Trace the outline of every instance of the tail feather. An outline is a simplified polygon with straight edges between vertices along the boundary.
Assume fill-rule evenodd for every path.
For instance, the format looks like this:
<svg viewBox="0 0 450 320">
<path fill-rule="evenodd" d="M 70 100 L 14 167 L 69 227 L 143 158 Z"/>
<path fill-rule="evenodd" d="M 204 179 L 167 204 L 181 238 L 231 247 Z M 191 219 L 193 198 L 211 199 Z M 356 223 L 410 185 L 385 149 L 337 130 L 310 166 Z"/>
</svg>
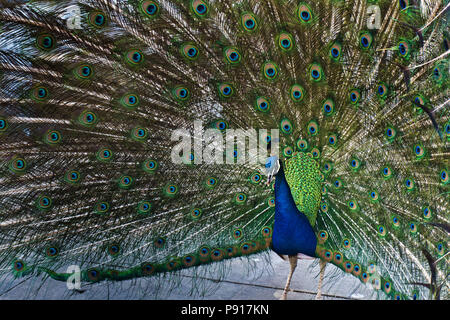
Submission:
<svg viewBox="0 0 450 320">
<path fill-rule="evenodd" d="M 0 137 L 2 146 L 0 152 L 0 269 L 4 276 L 26 277 L 43 273 L 53 279 L 65 281 L 70 277 L 67 266 L 79 265 L 83 281 L 122 280 L 151 276 L 162 283 L 183 270 L 225 273 L 216 262 L 269 250 L 274 216 L 273 185 L 266 187 L 263 165 L 250 156 L 235 165 L 226 160 L 239 161 L 246 144 L 238 141 L 228 154 L 225 149 L 227 129 L 253 129 L 264 150 L 278 143 L 269 130 L 278 128 L 281 159 L 285 160 L 302 151 L 315 159 L 323 177 L 321 203 L 313 225 L 320 243 L 315 254 L 394 298 L 426 297 L 422 283 L 446 283 L 441 290 L 448 291 L 448 172 L 449 166 L 448 49 L 446 45 L 447 4 L 431 0 L 431 11 L 423 10 L 418 1 L 242 1 L 167 1 L 46 0 L 29 2 L 1 1 L 0 68 Z M 199 147 L 182 148 L 181 141 L 190 145 L 200 140 L 194 120 L 200 122 L 202 131 L 215 128 L 214 134 Z M 381 12 L 379 29 L 369 28 L 367 13 L 370 5 L 377 5 Z M 206 163 L 208 153 L 224 164 Z"/>
</svg>

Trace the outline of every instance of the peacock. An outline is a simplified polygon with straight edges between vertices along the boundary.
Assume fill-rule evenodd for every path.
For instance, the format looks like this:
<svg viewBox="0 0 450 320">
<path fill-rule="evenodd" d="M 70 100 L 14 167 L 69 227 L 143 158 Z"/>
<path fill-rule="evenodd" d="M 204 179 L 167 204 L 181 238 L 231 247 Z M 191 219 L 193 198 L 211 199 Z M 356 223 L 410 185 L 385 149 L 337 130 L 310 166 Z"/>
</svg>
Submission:
<svg viewBox="0 0 450 320">
<path fill-rule="evenodd" d="M 223 279 L 234 258 L 245 264 L 255 254 L 263 255 L 273 250 L 292 267 L 281 299 L 286 299 L 298 258 L 311 258 L 320 264 L 319 292 L 322 285 L 327 264 L 335 265 L 341 275 L 350 274 L 375 290 L 379 299 L 448 299 L 449 279 L 450 185 L 449 2 L 445 0 L 236 0 L 1 0 L 0 11 L 0 290 L 4 291 L 23 281 L 32 292 L 62 280 L 81 293 L 80 284 L 118 286 L 126 280 L 145 279 L 155 293 L 166 288 L 176 288 L 182 275 L 191 277 L 192 294 L 201 294 L 204 275 Z"/>
</svg>

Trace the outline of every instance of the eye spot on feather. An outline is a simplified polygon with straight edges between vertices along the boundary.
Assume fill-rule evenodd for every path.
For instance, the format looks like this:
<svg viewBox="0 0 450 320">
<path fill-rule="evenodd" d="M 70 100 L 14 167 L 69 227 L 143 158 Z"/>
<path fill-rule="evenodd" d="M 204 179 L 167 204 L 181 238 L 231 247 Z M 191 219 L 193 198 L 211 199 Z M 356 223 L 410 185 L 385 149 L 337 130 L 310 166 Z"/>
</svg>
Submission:
<svg viewBox="0 0 450 320">
<path fill-rule="evenodd" d="M 297 103 L 298 102 L 302 101 L 304 99 L 305 93 L 304 88 L 298 84 L 295 84 L 291 86 L 290 91 L 290 97 L 292 101 Z"/>
<path fill-rule="evenodd" d="M 191 208 L 190 214 L 189 212 L 191 219 L 196 220 L 198 220 L 202 215 L 202 210 L 199 208 L 193 208 L 192 210 Z"/>
<path fill-rule="evenodd" d="M 244 30 L 248 32 L 252 32 L 256 30 L 258 26 L 258 23 L 255 16 L 251 13 L 247 12 L 248 13 L 244 13 L 241 17 L 241 24 Z"/>
<path fill-rule="evenodd" d="M 154 240 L 154 246 L 159 249 L 160 249 L 164 247 L 166 243 L 166 239 L 163 237 L 159 237 Z"/>
<path fill-rule="evenodd" d="M 257 110 L 264 113 L 268 112 L 270 109 L 270 103 L 268 99 L 264 97 L 258 97 L 256 100 L 255 105 Z"/>
<path fill-rule="evenodd" d="M 272 235 L 272 228 L 268 226 L 266 226 L 261 229 L 261 233 L 264 238 L 270 238 Z"/>
<path fill-rule="evenodd" d="M 175 197 L 178 194 L 179 190 L 177 185 L 169 183 L 169 185 L 168 183 L 164 189 L 164 193 L 167 197 L 171 198 Z"/>
<path fill-rule="evenodd" d="M 232 96 L 234 93 L 234 89 L 232 85 L 227 83 L 222 83 L 224 84 L 219 84 L 218 89 L 220 96 L 224 98 L 228 98 Z"/>
<path fill-rule="evenodd" d="M 196 258 L 192 255 L 186 255 L 182 260 L 182 264 L 187 267 L 193 266 L 196 262 Z"/>
<path fill-rule="evenodd" d="M 348 239 L 344 239 L 342 242 L 342 246 L 346 249 L 350 249 L 351 247 L 351 241 Z"/>
<path fill-rule="evenodd" d="M 379 83 L 377 87 L 377 93 L 380 98 L 386 98 L 388 93 L 388 89 L 387 85 L 383 83 Z"/>
<path fill-rule="evenodd" d="M 60 132 L 56 130 L 50 130 L 45 133 L 43 141 L 47 144 L 50 145 L 56 145 L 62 142 L 62 136 Z"/>
<path fill-rule="evenodd" d="M 144 276 L 148 276 L 153 274 L 156 269 L 154 265 L 150 263 L 145 262 L 141 264 L 141 271 Z"/>
<path fill-rule="evenodd" d="M 322 104 L 322 109 L 323 111 L 326 116 L 331 116 L 334 114 L 335 104 L 333 100 L 331 99 L 326 99 Z"/>
<path fill-rule="evenodd" d="M 309 67 L 310 80 L 314 82 L 320 82 L 323 78 L 323 70 L 320 64 L 314 63 Z"/>
<path fill-rule="evenodd" d="M 144 55 L 142 51 L 137 49 L 131 49 L 125 53 L 125 60 L 127 64 L 133 67 L 136 67 L 140 65 L 144 62 Z"/>
<path fill-rule="evenodd" d="M 305 151 L 307 150 L 309 145 L 307 140 L 305 139 L 298 139 L 296 143 L 297 148 L 301 151 Z"/>
<path fill-rule="evenodd" d="M 333 163 L 330 161 L 326 161 L 323 166 L 323 172 L 327 174 L 331 172 L 333 168 Z"/>
<path fill-rule="evenodd" d="M 337 135 L 335 134 L 331 134 L 328 138 L 328 142 L 330 146 L 335 147 L 337 145 L 338 139 Z"/>
<path fill-rule="evenodd" d="M 286 118 L 283 118 L 280 123 L 280 126 L 281 130 L 284 134 L 289 135 L 293 132 L 293 126 L 290 120 Z"/>
<path fill-rule="evenodd" d="M 79 183 L 81 179 L 81 175 L 79 171 L 75 170 L 71 170 L 67 171 L 64 177 L 64 180 L 68 183 L 72 185 L 78 184 Z"/>
<path fill-rule="evenodd" d="M 87 272 L 88 280 L 91 282 L 98 282 L 100 279 L 100 272 L 96 269 L 89 269 Z"/>
<path fill-rule="evenodd" d="M 297 15 L 299 19 L 299 21 L 303 24 L 307 24 L 312 22 L 313 18 L 312 11 L 310 7 L 306 4 L 304 3 L 300 3 L 297 9 Z"/>
<path fill-rule="evenodd" d="M 269 197 L 269 199 L 267 201 L 267 205 L 272 208 L 275 207 L 275 198 L 273 197 Z"/>
<path fill-rule="evenodd" d="M 41 85 L 38 85 L 32 89 L 30 95 L 32 99 L 38 102 L 42 102 L 46 101 L 49 97 L 49 92 L 47 88 Z"/>
<path fill-rule="evenodd" d="M 449 178 L 448 173 L 446 169 L 442 169 L 440 173 L 440 179 L 441 183 L 445 185 L 449 183 Z"/>
<path fill-rule="evenodd" d="M 352 157 L 351 159 L 350 157 L 349 163 L 348 161 L 349 166 L 352 171 L 357 172 L 360 170 L 361 166 L 361 162 L 358 158 L 354 157 Z"/>
<path fill-rule="evenodd" d="M 260 184 L 260 183 L 262 180 L 262 175 L 257 171 L 253 172 L 250 176 L 249 179 L 251 183 L 252 184 L 256 185 Z"/>
<path fill-rule="evenodd" d="M 341 53 L 342 47 L 340 43 L 336 42 L 331 46 L 329 53 L 330 57 L 333 61 L 339 61 L 340 57 L 341 57 Z"/>
<path fill-rule="evenodd" d="M 390 282 L 391 281 L 385 281 L 383 288 L 384 292 L 388 294 L 391 292 L 392 286 Z"/>
<path fill-rule="evenodd" d="M 355 105 L 359 102 L 361 98 L 361 94 L 359 90 L 357 89 L 352 89 L 349 94 L 349 99 L 351 104 Z"/>
<path fill-rule="evenodd" d="M 293 46 L 293 39 L 292 35 L 286 32 L 282 32 L 278 37 L 278 45 L 281 50 L 285 52 L 288 52 L 292 50 Z"/>
<path fill-rule="evenodd" d="M 218 184 L 218 180 L 214 177 L 209 177 L 205 180 L 204 184 L 207 188 L 208 189 L 214 189 Z"/>
<path fill-rule="evenodd" d="M 13 263 L 13 267 L 14 271 L 19 272 L 21 272 L 25 270 L 25 268 L 26 264 L 21 260 L 15 260 Z"/>
<path fill-rule="evenodd" d="M 105 214 L 109 211 L 110 207 L 110 206 L 108 202 L 101 201 L 96 204 L 94 208 L 95 212 L 95 213 L 100 214 Z"/>
<path fill-rule="evenodd" d="M 241 253 L 245 255 L 248 254 L 250 254 L 252 251 L 252 247 L 249 243 L 245 243 L 241 245 L 240 248 Z"/>
<path fill-rule="evenodd" d="M 131 93 L 123 95 L 120 100 L 120 104 L 124 107 L 128 109 L 133 109 L 137 107 L 139 105 L 140 101 L 139 97 L 136 94 L 132 93 Z"/>
<path fill-rule="evenodd" d="M 444 127 L 444 131 L 446 134 L 448 141 L 450 138 L 450 122 L 447 122 Z"/>
<path fill-rule="evenodd" d="M 89 110 L 85 110 L 79 115 L 78 119 L 78 123 L 86 127 L 93 127 L 98 123 L 98 119 L 97 114 Z"/>
<path fill-rule="evenodd" d="M 235 203 L 238 204 L 244 204 L 246 202 L 247 198 L 246 194 L 241 192 L 236 194 L 234 200 L 235 198 Z"/>
<path fill-rule="evenodd" d="M 387 232 L 385 227 L 381 225 L 379 225 L 377 231 L 378 231 L 378 235 L 381 237 L 384 237 L 386 235 L 386 231 Z"/>
<path fill-rule="evenodd" d="M 340 265 L 341 264 L 343 260 L 343 256 L 342 253 L 338 252 L 335 252 L 333 258 L 333 260 L 336 265 Z"/>
<path fill-rule="evenodd" d="M 118 183 L 119 188 L 124 189 L 128 189 L 133 185 L 134 181 L 134 180 L 131 176 L 127 175 L 124 175 L 119 178 Z"/>
<path fill-rule="evenodd" d="M 328 203 L 324 200 L 323 200 L 320 206 L 320 208 L 321 212 L 326 213 L 328 212 Z M 326 189 L 325 185 L 323 188 L 325 188 L 325 189 L 322 190 L 322 195 L 326 194 Z"/>
<path fill-rule="evenodd" d="M 45 253 L 48 258 L 55 258 L 59 253 L 59 249 L 55 246 L 50 246 L 46 248 Z"/>
<path fill-rule="evenodd" d="M 321 154 L 319 149 L 318 148 L 314 148 L 311 150 L 311 154 L 312 158 L 317 159 L 320 157 L 320 153 Z"/>
<path fill-rule="evenodd" d="M 87 20 L 90 25 L 96 28 L 100 28 L 105 27 L 107 23 L 107 19 L 104 13 L 99 11 L 93 11 L 88 14 Z"/>
<path fill-rule="evenodd" d="M 45 51 L 49 51 L 55 48 L 56 44 L 56 41 L 54 36 L 50 34 L 46 33 L 45 34 L 41 34 L 37 36 L 36 41 L 36 47 L 41 50 Z"/>
<path fill-rule="evenodd" d="M 432 217 L 432 211 L 430 207 L 428 206 L 426 206 L 422 208 L 423 219 L 424 218 L 426 220 L 430 220 Z"/>
<path fill-rule="evenodd" d="M 398 1 L 400 10 L 405 10 L 409 5 L 409 0 L 400 0 Z"/>
<path fill-rule="evenodd" d="M 0 134 L 6 131 L 8 127 L 8 122 L 5 117 L 0 117 Z"/>
<path fill-rule="evenodd" d="M 225 59 L 226 57 L 227 62 L 233 65 L 238 64 L 241 60 L 241 56 L 239 52 L 236 48 L 232 47 L 227 47 L 224 51 Z"/>
<path fill-rule="evenodd" d="M 387 180 L 391 178 L 393 174 L 393 173 L 390 167 L 388 166 L 381 168 L 381 173 L 384 179 Z"/>
<path fill-rule="evenodd" d="M 107 249 L 107 253 L 113 257 L 119 255 L 120 251 L 120 246 L 117 244 L 113 243 L 113 244 L 108 245 Z"/>
<path fill-rule="evenodd" d="M 158 3 L 155 1 L 141 1 L 139 8 L 142 13 L 148 18 L 152 18 L 156 17 L 159 13 L 160 8 Z"/>
<path fill-rule="evenodd" d="M 190 43 L 183 45 L 181 49 L 181 52 L 184 57 L 191 61 L 193 61 L 197 59 L 199 55 L 199 51 L 198 47 L 193 44 L 188 44 Z"/>
<path fill-rule="evenodd" d="M 400 222 L 397 216 L 392 216 L 392 227 L 393 225 L 394 229 L 398 229 L 400 226 Z"/>
<path fill-rule="evenodd" d="M 152 205 L 150 201 L 144 200 L 145 201 L 140 201 L 137 206 L 137 213 L 144 216 L 149 214 L 150 213 L 152 209 Z"/>
<path fill-rule="evenodd" d="M 94 74 L 94 71 L 91 65 L 86 64 L 82 64 L 80 65 L 74 69 L 73 68 L 73 73 L 77 79 L 84 80 L 88 80 L 92 78 Z"/>
<path fill-rule="evenodd" d="M 148 131 L 146 128 L 140 127 L 136 127 L 131 130 L 131 135 L 130 133 L 131 139 L 132 139 L 139 142 L 144 142 L 147 140 L 148 136 Z"/>
<path fill-rule="evenodd" d="M 369 276 L 366 272 L 362 272 L 360 275 L 360 280 L 365 283 L 367 283 L 369 278 Z"/>
<path fill-rule="evenodd" d="M 406 178 L 404 182 L 404 186 L 405 185 L 407 191 L 410 191 L 414 190 L 415 184 L 414 180 L 411 178 Z"/>
<path fill-rule="evenodd" d="M 447 65 L 442 62 L 438 62 L 436 66 L 432 69 L 432 77 L 435 82 L 440 86 L 444 83 L 444 81 L 448 76 L 448 71 L 446 71 L 447 67 L 445 66 Z"/>
<path fill-rule="evenodd" d="M 189 99 L 190 97 L 190 92 L 188 88 L 183 86 L 177 86 L 172 90 L 172 94 L 176 100 L 181 101 L 185 101 Z"/>
<path fill-rule="evenodd" d="M 359 37 L 359 44 L 361 48 L 361 49 L 366 50 L 370 48 L 372 44 L 373 39 L 372 35 L 368 32 L 362 32 Z"/>
<path fill-rule="evenodd" d="M 277 78 L 278 72 L 278 66 L 273 62 L 265 62 L 263 66 L 263 72 L 266 79 L 270 80 L 274 80 Z"/>
<path fill-rule="evenodd" d="M 46 195 L 42 195 L 44 196 L 41 196 L 37 199 L 36 204 L 38 209 L 44 211 L 51 209 L 53 202 L 52 204 L 52 199 L 48 196 Z"/>
<path fill-rule="evenodd" d="M 193 0 L 191 4 L 191 8 L 196 15 L 198 17 L 202 17 L 206 16 L 209 10 L 209 6 L 208 5 L 205 1 L 199 0 Z"/>
<path fill-rule="evenodd" d="M 96 157 L 99 161 L 106 162 L 110 161 L 113 157 L 113 153 L 111 149 L 107 148 L 100 148 L 96 153 Z"/>
<path fill-rule="evenodd" d="M 446 251 L 445 248 L 446 248 L 444 244 L 445 243 L 437 243 L 436 248 L 437 253 L 440 257 L 444 255 Z"/>
<path fill-rule="evenodd" d="M 355 263 L 353 267 L 353 272 L 352 270 L 353 275 L 358 276 L 361 274 L 361 266 L 359 264 Z"/>
<path fill-rule="evenodd" d="M 415 144 L 413 147 L 414 153 L 416 157 L 417 160 L 419 160 L 423 159 L 426 155 L 426 149 L 420 144 Z"/>
<path fill-rule="evenodd" d="M 336 179 L 333 184 L 334 188 L 339 189 L 341 189 L 343 185 L 341 180 L 340 179 Z"/>
<path fill-rule="evenodd" d="M 294 152 L 292 147 L 290 146 L 285 146 L 283 149 L 283 155 L 287 158 L 293 157 L 292 156 Z"/>
<path fill-rule="evenodd" d="M 348 206 L 351 211 L 355 211 L 359 210 L 359 207 L 356 201 L 354 200 L 349 200 L 347 203 Z"/>
<path fill-rule="evenodd" d="M 228 129 L 229 126 L 227 121 L 223 119 L 218 119 L 217 121 L 213 122 L 211 126 L 214 128 L 219 130 L 223 132 L 224 131 L 227 129 Z"/>
<path fill-rule="evenodd" d="M 317 135 L 319 131 L 319 126 L 317 122 L 315 121 L 310 121 L 308 124 L 307 129 L 308 133 L 313 136 Z"/>
<path fill-rule="evenodd" d="M 12 158 L 9 164 L 9 168 L 12 172 L 17 174 L 21 174 L 25 172 L 27 168 L 27 163 L 25 159 L 21 157 L 17 156 L 16 156 Z"/>
<path fill-rule="evenodd" d="M 379 200 L 379 195 L 377 191 L 374 190 L 369 193 L 370 200 L 374 203 L 378 202 Z"/>
<path fill-rule="evenodd" d="M 411 222 L 409 225 L 410 233 L 412 234 L 416 234 L 418 230 L 417 228 L 417 224 L 415 222 Z"/>
<path fill-rule="evenodd" d="M 344 268 L 347 273 L 351 273 L 353 270 L 353 264 L 351 262 L 347 261 L 345 262 L 344 263 Z"/>
<path fill-rule="evenodd" d="M 319 243 L 323 244 L 324 243 L 326 242 L 328 238 L 328 234 L 325 230 L 321 230 L 320 232 L 319 230 L 318 239 Z"/>
</svg>

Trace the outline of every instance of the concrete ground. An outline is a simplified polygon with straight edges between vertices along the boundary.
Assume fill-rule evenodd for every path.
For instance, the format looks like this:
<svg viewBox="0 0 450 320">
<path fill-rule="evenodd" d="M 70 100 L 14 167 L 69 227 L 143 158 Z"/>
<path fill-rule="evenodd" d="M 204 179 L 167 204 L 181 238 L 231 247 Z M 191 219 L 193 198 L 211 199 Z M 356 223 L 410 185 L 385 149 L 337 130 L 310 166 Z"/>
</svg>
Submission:
<svg viewBox="0 0 450 320">
<path fill-rule="evenodd" d="M 264 256 L 258 255 L 250 257 L 251 271 L 243 265 L 250 261 L 242 260 L 235 260 L 231 262 L 231 270 L 220 283 L 218 287 L 214 276 L 208 276 L 204 281 L 206 286 L 211 285 L 215 290 L 203 297 L 189 295 L 190 281 L 189 276 L 181 280 L 181 286 L 162 296 L 156 297 L 156 299 L 185 300 L 195 299 L 234 300 L 271 300 L 280 298 L 289 270 L 289 262 L 283 260 L 272 251 L 270 255 L 271 265 L 268 265 Z M 104 285 L 93 287 L 83 287 L 84 293 L 73 293 L 68 291 L 64 282 L 50 281 L 45 283 L 45 289 L 41 289 L 37 294 L 29 287 L 35 285 L 28 282 L 17 285 L 0 287 L 0 299 L 120 299 L 155 299 L 153 293 L 157 291 L 156 287 L 150 288 L 147 281 L 144 286 L 150 294 L 143 293 L 142 284 L 137 281 L 123 281 L 118 289 L 114 290 L 111 286 Z M 322 299 L 372 299 L 376 297 L 373 290 L 363 285 L 359 280 L 328 263 L 326 270 L 322 295 Z M 310 300 L 315 299 L 317 289 L 319 265 L 313 264 L 313 260 L 299 260 L 298 265 L 292 280 L 291 287 L 292 291 L 288 295 L 288 300 Z M 129 295 L 139 290 L 141 293 L 137 295 Z"/>
</svg>

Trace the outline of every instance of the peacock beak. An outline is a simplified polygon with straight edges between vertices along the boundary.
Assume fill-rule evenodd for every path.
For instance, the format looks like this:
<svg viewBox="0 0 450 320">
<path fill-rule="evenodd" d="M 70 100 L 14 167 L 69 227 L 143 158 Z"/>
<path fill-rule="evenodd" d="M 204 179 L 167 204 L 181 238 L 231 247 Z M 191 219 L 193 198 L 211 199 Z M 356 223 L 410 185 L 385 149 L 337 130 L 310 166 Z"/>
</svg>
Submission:
<svg viewBox="0 0 450 320">
<path fill-rule="evenodd" d="M 273 175 L 271 174 L 269 175 L 268 176 L 266 184 L 268 187 L 271 183 L 273 178 Z"/>
</svg>

